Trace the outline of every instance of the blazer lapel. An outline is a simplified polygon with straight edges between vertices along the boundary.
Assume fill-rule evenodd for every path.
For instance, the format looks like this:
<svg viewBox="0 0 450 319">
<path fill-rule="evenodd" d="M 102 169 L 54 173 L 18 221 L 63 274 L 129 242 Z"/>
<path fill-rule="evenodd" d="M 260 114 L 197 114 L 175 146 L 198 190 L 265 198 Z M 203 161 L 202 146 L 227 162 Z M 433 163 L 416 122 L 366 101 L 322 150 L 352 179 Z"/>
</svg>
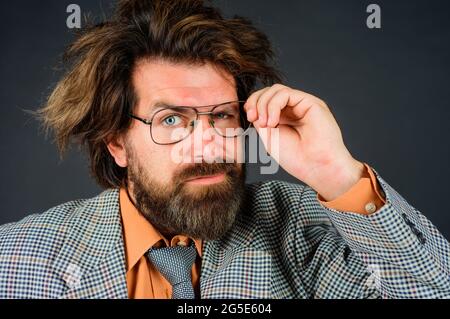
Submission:
<svg viewBox="0 0 450 319">
<path fill-rule="evenodd" d="M 65 283 L 67 289 L 61 298 L 74 298 L 78 299 L 89 298 L 127 298 L 125 259 L 123 242 L 118 190 L 108 190 L 96 197 L 81 204 L 75 211 L 69 224 L 67 237 L 61 250 L 53 265 L 54 269 L 60 276 Z"/>
<path fill-rule="evenodd" d="M 253 223 L 241 214 L 230 233 L 220 240 L 214 241 L 205 241 L 204 246 L 200 282 L 201 298 L 228 299 L 241 298 L 248 299 L 257 298 L 255 299 L 271 298 L 272 256 L 267 250 L 253 245 L 254 233 L 254 228 L 248 227 Z"/>
</svg>

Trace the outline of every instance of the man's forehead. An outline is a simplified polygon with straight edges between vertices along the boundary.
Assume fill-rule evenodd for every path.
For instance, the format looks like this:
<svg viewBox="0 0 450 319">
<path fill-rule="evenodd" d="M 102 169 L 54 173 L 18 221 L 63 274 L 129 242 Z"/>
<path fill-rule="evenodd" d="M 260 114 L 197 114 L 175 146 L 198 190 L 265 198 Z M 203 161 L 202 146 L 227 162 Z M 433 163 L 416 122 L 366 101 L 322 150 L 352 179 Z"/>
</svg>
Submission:
<svg viewBox="0 0 450 319">
<path fill-rule="evenodd" d="M 206 90 L 213 91 L 219 90 L 222 89 L 223 91 L 223 86 L 218 85 L 214 86 L 212 85 L 208 86 L 204 86 L 198 87 L 186 85 L 186 86 L 165 87 L 161 88 L 161 87 L 150 86 L 149 89 L 153 94 L 167 95 L 168 94 L 176 94 L 182 96 L 188 96 L 194 94 L 200 94 Z"/>
<path fill-rule="evenodd" d="M 219 67 L 206 63 L 202 65 L 190 65 L 180 63 L 176 64 L 168 62 L 156 60 L 157 61 L 140 62 L 134 70 L 133 78 L 135 85 L 144 86 L 148 88 L 161 89 L 183 87 L 204 88 L 218 86 L 235 86 L 234 78 L 228 73 Z"/>
<path fill-rule="evenodd" d="M 235 90 L 226 90 L 221 86 L 216 86 L 194 87 L 188 86 L 184 87 L 156 88 L 148 90 L 150 102 L 159 101 L 163 100 L 173 104 L 177 104 L 182 103 L 187 106 L 190 105 L 198 105 L 198 103 L 204 103 L 209 101 L 213 104 L 227 99 L 234 99 Z"/>
<path fill-rule="evenodd" d="M 175 64 L 156 62 L 147 62 L 138 66 L 134 75 L 134 85 L 141 101 L 144 101 L 147 106 L 150 102 L 163 100 L 174 104 L 195 105 L 199 103 L 216 103 L 228 99 L 234 99 L 236 96 L 236 87 L 233 77 L 208 64 L 196 66 L 192 66 L 181 64 Z"/>
</svg>

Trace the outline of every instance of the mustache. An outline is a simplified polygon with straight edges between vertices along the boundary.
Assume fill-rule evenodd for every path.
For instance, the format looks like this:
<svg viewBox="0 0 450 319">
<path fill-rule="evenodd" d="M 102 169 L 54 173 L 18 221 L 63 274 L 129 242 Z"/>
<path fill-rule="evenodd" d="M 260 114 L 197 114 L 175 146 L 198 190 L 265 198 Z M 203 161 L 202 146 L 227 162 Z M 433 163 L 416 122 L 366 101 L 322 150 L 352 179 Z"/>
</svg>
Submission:
<svg viewBox="0 0 450 319">
<path fill-rule="evenodd" d="M 223 173 L 232 177 L 237 176 L 240 170 L 236 163 L 210 163 L 203 162 L 199 163 L 195 163 L 186 167 L 183 167 L 179 172 L 175 174 L 174 179 L 180 183 L 188 179 L 197 178 L 205 176 L 215 175 Z"/>
</svg>

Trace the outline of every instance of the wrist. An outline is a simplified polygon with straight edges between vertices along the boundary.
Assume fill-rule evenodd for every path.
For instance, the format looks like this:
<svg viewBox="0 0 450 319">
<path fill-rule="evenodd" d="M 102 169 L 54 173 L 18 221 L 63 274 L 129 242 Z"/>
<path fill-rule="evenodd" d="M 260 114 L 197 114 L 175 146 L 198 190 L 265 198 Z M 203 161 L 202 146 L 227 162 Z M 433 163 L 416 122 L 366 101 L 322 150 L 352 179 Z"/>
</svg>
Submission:
<svg viewBox="0 0 450 319">
<path fill-rule="evenodd" d="M 365 168 L 364 164 L 352 158 L 344 162 L 331 165 L 323 170 L 323 175 L 319 181 L 314 185 L 309 185 L 326 201 L 332 201 L 344 194 L 348 191 L 364 176 Z"/>
</svg>

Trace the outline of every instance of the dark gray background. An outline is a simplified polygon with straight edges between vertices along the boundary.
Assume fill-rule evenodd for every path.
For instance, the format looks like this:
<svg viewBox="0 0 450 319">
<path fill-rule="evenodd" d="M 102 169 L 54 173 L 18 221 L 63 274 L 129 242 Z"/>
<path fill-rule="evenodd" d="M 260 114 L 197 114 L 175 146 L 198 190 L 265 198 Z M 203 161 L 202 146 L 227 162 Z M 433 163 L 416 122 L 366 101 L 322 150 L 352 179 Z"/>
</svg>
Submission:
<svg viewBox="0 0 450 319">
<path fill-rule="evenodd" d="M 448 142 L 450 113 L 449 106 L 450 3 L 444 0 L 418 1 L 305 0 L 301 1 L 223 1 L 216 2 L 227 16 L 234 13 L 252 18 L 259 27 L 268 33 L 278 54 L 278 63 L 290 86 L 314 94 L 328 102 L 343 132 L 345 142 L 355 158 L 370 164 L 401 194 L 414 206 L 424 214 L 450 239 L 450 219 L 448 205 L 450 172 L 448 165 L 450 159 Z M 42 104 L 61 74 L 57 66 L 64 48 L 73 38 L 73 32 L 66 27 L 66 7 L 74 2 L 80 5 L 83 13 L 101 17 L 109 12 L 114 2 L 103 0 L 61 0 L 29 1 L 17 0 L 1 4 L 0 17 L 0 92 L 1 114 L 0 136 L 1 164 L 1 205 L 0 224 L 18 220 L 29 214 L 41 212 L 64 201 L 94 196 L 100 190 L 89 176 L 86 158 L 75 150 L 68 153 L 64 161 L 60 161 L 55 146 L 40 132 L 38 123 L 22 109 L 35 110 Z M 372 2 L 382 6 L 382 30 L 369 30 L 366 25 L 366 6 Z M 295 182 L 295 179 L 282 172 L 275 176 L 261 176 L 257 167 L 252 165 L 248 182 L 270 178 L 275 178 Z"/>
</svg>

